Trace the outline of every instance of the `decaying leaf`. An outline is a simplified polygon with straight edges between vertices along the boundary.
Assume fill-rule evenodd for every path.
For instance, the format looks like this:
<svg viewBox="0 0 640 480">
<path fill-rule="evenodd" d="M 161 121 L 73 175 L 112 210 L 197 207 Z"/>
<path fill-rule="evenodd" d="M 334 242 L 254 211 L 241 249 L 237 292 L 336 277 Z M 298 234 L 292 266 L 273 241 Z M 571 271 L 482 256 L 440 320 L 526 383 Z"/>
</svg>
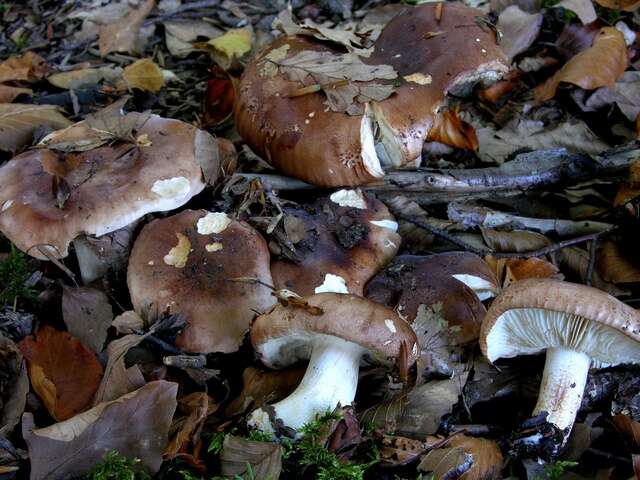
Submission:
<svg viewBox="0 0 640 480">
<path fill-rule="evenodd" d="M 394 467 L 406 465 L 416 460 L 440 442 L 443 440 L 435 436 L 427 436 L 426 442 L 396 435 L 385 435 L 382 439 L 382 447 L 380 451 L 381 465 L 388 467 Z"/>
<path fill-rule="evenodd" d="M 548 100 L 554 97 L 558 88 L 561 83 L 570 83 L 578 86 L 586 90 L 593 90 L 600 87 L 614 87 L 616 81 L 621 78 L 628 64 L 627 48 L 623 34 L 613 27 L 603 27 L 595 38 L 591 47 L 572 58 L 552 77 L 542 85 L 536 88 L 534 94 L 536 101 L 541 102 Z"/>
<path fill-rule="evenodd" d="M 130 334 L 111 342 L 106 349 L 108 358 L 103 377 L 95 396 L 94 405 L 104 402 L 111 401 L 136 389 L 144 385 L 145 380 L 138 365 L 133 365 L 127 368 L 125 361 L 126 353 L 132 348 L 137 345 L 144 339 L 144 335 Z"/>
<path fill-rule="evenodd" d="M 245 28 L 231 29 L 226 32 L 222 35 L 211 40 L 207 43 L 211 48 L 212 55 L 217 64 L 224 69 L 228 69 L 238 60 L 251 51 L 254 39 L 253 29 L 246 27 Z"/>
<path fill-rule="evenodd" d="M 57 420 L 65 420 L 90 407 L 93 398 L 102 377 L 103 370 L 101 365 L 94 354 L 83 346 L 78 339 L 65 332 L 58 331 L 48 326 L 43 326 L 34 336 L 26 337 L 18 345 L 28 364 L 28 371 L 32 386 L 43 401 L 50 414 Z"/>
<path fill-rule="evenodd" d="M 223 31 L 215 27 L 210 23 L 203 20 L 190 20 L 184 20 L 168 21 L 163 23 L 165 32 L 165 40 L 167 47 L 172 56 L 183 57 L 196 50 L 191 43 L 199 38 L 203 38 L 207 40 L 223 35 Z"/>
<path fill-rule="evenodd" d="M 612 416 L 613 422 L 617 430 L 624 436 L 626 441 L 631 445 L 633 451 L 640 451 L 640 423 L 635 421 L 626 415 L 620 414 Z"/>
<path fill-rule="evenodd" d="M 548 238 L 540 233 L 525 230 L 501 231 L 481 227 L 482 236 L 486 244 L 493 250 L 500 252 L 525 252 L 540 249 L 552 243 Z"/>
<path fill-rule="evenodd" d="M 198 461 L 198 455 L 201 445 L 200 437 L 204 423 L 208 416 L 215 412 L 217 406 L 212 400 L 206 392 L 195 392 L 179 400 L 179 409 L 186 413 L 186 417 L 182 419 L 180 428 L 172 440 L 163 453 L 164 459 L 170 459 L 174 458 L 180 453 L 183 458 L 187 445 L 190 443 L 194 452 L 194 463 Z"/>
<path fill-rule="evenodd" d="M 120 315 L 114 318 L 112 325 L 121 334 L 130 334 L 137 333 L 141 332 L 144 328 L 145 324 L 144 320 L 133 310 L 129 310 L 124 312 Z"/>
<path fill-rule="evenodd" d="M 154 381 L 131 393 L 110 402 L 99 404 L 90 410 L 64 421 L 43 429 L 34 429 L 33 416 L 29 413 L 24 415 L 22 425 L 23 435 L 28 446 L 31 462 L 31 480 L 55 480 L 69 478 L 85 474 L 111 450 L 116 450 L 126 457 L 140 459 L 142 465 L 154 473 L 159 469 L 162 461 L 161 455 L 168 442 L 167 435 L 176 406 L 177 383 L 163 381 Z"/>
<path fill-rule="evenodd" d="M 211 69 L 211 77 L 207 82 L 204 104 L 204 118 L 203 127 L 218 127 L 229 119 L 233 112 L 235 96 L 234 80 L 223 68 L 215 67 Z"/>
<path fill-rule="evenodd" d="M 31 89 L 27 88 L 16 87 L 5 85 L 0 84 L 0 103 L 10 103 L 14 100 L 21 95 L 26 95 L 30 96 L 34 93 Z"/>
<path fill-rule="evenodd" d="M 112 52 L 137 52 L 141 50 L 140 39 L 140 30 L 145 19 L 149 15 L 155 4 L 155 0 L 146 0 L 138 8 L 129 12 L 112 23 L 101 26 L 99 30 L 99 47 L 100 55 L 103 57 Z"/>
<path fill-rule="evenodd" d="M 602 6 L 608 8 L 615 10 L 632 11 L 637 10 L 640 6 L 640 1 L 636 0 L 596 0 L 597 3 Z"/>
<path fill-rule="evenodd" d="M 306 370 L 304 366 L 284 369 L 280 371 L 263 371 L 253 367 L 249 367 L 245 369 L 242 375 L 243 383 L 243 388 L 239 396 L 228 405 L 225 411 L 225 415 L 232 416 L 245 413 L 262 405 L 274 403 L 283 399 L 293 392 L 300 382 Z"/>
<path fill-rule="evenodd" d="M 590 259 L 589 252 L 579 247 L 568 247 L 559 251 L 558 256 L 559 261 L 571 270 L 578 274 L 582 281 L 586 281 L 586 275 Z M 619 296 L 629 294 L 624 289 L 618 288 L 615 284 L 605 281 L 600 275 L 598 271 L 594 269 L 592 276 L 592 285 L 614 296 Z"/>
<path fill-rule="evenodd" d="M 489 255 L 484 260 L 489 264 L 496 274 L 496 276 L 502 288 L 506 288 L 513 282 L 529 278 L 563 278 L 558 269 L 555 265 L 543 259 L 534 257 L 525 259 L 511 258 L 501 258 L 497 259 Z"/>
<path fill-rule="evenodd" d="M 629 259 L 624 253 L 616 242 L 609 240 L 602 242 L 599 250 L 596 264 L 598 271 L 604 280 L 615 283 L 631 283 L 640 282 L 640 267 Z"/>
<path fill-rule="evenodd" d="M 227 435 L 224 440 L 222 451 L 220 457 L 222 474 L 228 476 L 232 476 L 236 475 L 241 476 L 247 474 L 250 466 L 253 473 L 253 478 L 260 479 L 279 478 L 282 467 L 282 448 L 278 443 L 252 441 L 244 438 L 231 435 Z"/>
<path fill-rule="evenodd" d="M 35 82 L 43 78 L 48 73 L 49 68 L 44 59 L 38 55 L 32 52 L 28 52 L 20 57 L 11 57 L 0 64 L 0 83 L 11 82 Z"/>
<path fill-rule="evenodd" d="M 26 364 L 20 351 L 17 347 L 15 343 L 0 333 L 0 437 L 6 437 L 11 434 L 15 426 L 19 423 L 26 404 L 26 400 L 29 389 L 29 383 Z"/>
<path fill-rule="evenodd" d="M 498 21 L 498 26 L 502 34 L 502 38 L 501 45 L 509 60 L 513 61 L 514 57 L 528 49 L 533 44 L 539 33 L 542 25 L 543 17 L 542 13 L 529 13 L 522 10 L 516 5 L 511 5 L 501 12 Z"/>
<path fill-rule="evenodd" d="M 0 104 L 0 150 L 15 151 L 29 145 L 33 142 L 33 136 L 37 129 L 44 127 L 54 130 L 65 128 L 72 123 L 64 117 L 56 106 L 50 105 L 3 104 Z"/>
<path fill-rule="evenodd" d="M 123 74 L 123 78 L 130 89 L 135 88 L 154 93 L 159 91 L 164 85 L 164 80 L 163 73 L 159 66 L 150 58 L 146 58 L 137 61 L 130 65 L 124 68 Z"/>
<path fill-rule="evenodd" d="M 104 67 L 86 68 L 56 73 L 47 77 L 47 81 L 53 85 L 65 89 L 78 89 L 91 87 L 103 81 L 114 84 L 122 78 L 123 68 L 114 66 L 102 66 Z"/>
<path fill-rule="evenodd" d="M 457 148 L 476 151 L 478 147 L 478 140 L 474 128 L 460 118 L 455 110 L 448 109 L 440 112 L 435 116 L 433 124 L 427 135 L 427 141 L 435 141 Z"/>
<path fill-rule="evenodd" d="M 62 307 L 63 319 L 70 333 L 80 340 L 84 345 L 90 348 L 96 353 L 101 353 L 107 335 L 107 331 L 113 321 L 113 312 L 107 296 L 102 291 L 87 287 L 72 288 L 63 287 Z"/>
<path fill-rule="evenodd" d="M 583 102 L 578 102 L 583 110 L 588 111 L 594 111 L 613 104 L 617 105 L 620 110 L 630 122 L 634 122 L 640 113 L 640 71 L 627 71 L 623 75 L 615 84 L 612 88 L 606 87 L 599 88 L 595 91 Z"/>
<path fill-rule="evenodd" d="M 463 435 L 452 436 L 446 446 L 429 452 L 423 459 L 418 467 L 421 472 L 433 472 L 434 478 L 458 478 L 466 480 L 488 480 L 501 478 L 501 472 L 503 464 L 503 458 L 497 443 L 491 440 L 470 437 Z"/>
</svg>

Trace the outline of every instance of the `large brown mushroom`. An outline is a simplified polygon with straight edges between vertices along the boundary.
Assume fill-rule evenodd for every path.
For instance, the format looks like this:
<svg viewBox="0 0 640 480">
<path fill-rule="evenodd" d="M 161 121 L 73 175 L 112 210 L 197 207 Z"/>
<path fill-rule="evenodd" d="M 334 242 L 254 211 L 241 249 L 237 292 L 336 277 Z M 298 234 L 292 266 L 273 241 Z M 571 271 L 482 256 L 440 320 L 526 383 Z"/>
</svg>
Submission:
<svg viewBox="0 0 640 480">
<path fill-rule="evenodd" d="M 358 57 L 365 65 L 380 67 L 372 72 L 373 82 L 354 82 L 351 67 L 341 68 L 325 81 L 316 83 L 313 79 L 287 76 L 281 63 L 295 57 L 297 66 L 315 59 L 331 68 L 331 54 L 341 55 L 342 48 L 304 36 L 286 36 L 277 40 L 252 60 L 245 70 L 239 85 L 235 116 L 237 130 L 253 150 L 286 174 L 320 186 L 350 186 L 364 184 L 383 177 L 385 168 L 397 167 L 419 161 L 423 144 L 447 93 L 461 91 L 477 81 L 494 81 L 508 70 L 508 62 L 497 44 L 494 32 L 479 23 L 483 12 L 457 3 L 430 3 L 405 10 L 388 23 L 375 43 L 373 52 L 368 58 Z M 338 89 L 356 85 L 388 84 L 396 82 L 396 92 L 382 101 L 369 100 L 376 95 L 354 95 L 353 102 L 361 102 L 363 113 L 354 115 L 329 109 L 319 87 L 335 95 Z M 395 80 L 388 72 L 389 66 L 396 72 Z M 314 92 L 300 95 L 307 90 Z"/>
<path fill-rule="evenodd" d="M 269 252 L 266 243 L 259 233 L 246 223 L 231 219 L 225 213 L 213 213 L 202 210 L 186 210 L 178 214 L 164 219 L 156 220 L 145 226 L 134 245 L 128 267 L 128 284 L 134 309 L 146 320 L 153 321 L 162 313 L 183 314 L 187 322 L 185 330 L 178 336 L 176 344 L 187 351 L 202 353 L 218 352 L 229 353 L 237 351 L 256 311 L 262 312 L 274 304 L 270 289 L 263 284 L 272 285 L 269 267 Z M 263 283 L 236 281 L 241 277 L 251 277 Z"/>
<path fill-rule="evenodd" d="M 285 288 L 303 296 L 329 291 L 362 295 L 366 282 L 395 256 L 400 246 L 401 238 L 397 232 L 397 224 L 385 205 L 373 197 L 356 190 L 340 190 L 310 206 L 285 208 L 285 227 L 290 226 L 291 233 L 287 239 L 293 243 L 294 250 L 289 253 L 289 257 L 272 261 L 271 270 L 276 288 Z"/>
<path fill-rule="evenodd" d="M 307 370 L 299 386 L 290 396 L 272 406 L 276 416 L 286 427 L 297 429 L 312 420 L 316 415 L 331 411 L 339 404 L 345 406 L 352 403 L 357 389 L 359 365 L 364 358 L 384 364 L 397 359 L 404 350 L 408 367 L 414 363 L 418 352 L 417 338 L 409 325 L 392 311 L 383 306 L 358 296 L 332 293 L 320 293 L 286 305 L 278 304 L 255 320 L 251 330 L 251 341 L 263 364 L 273 368 L 283 368 L 302 360 L 310 359 Z M 273 429 L 268 413 L 264 410 L 258 409 L 251 414 L 249 424 L 271 433 Z"/>
<path fill-rule="evenodd" d="M 516 282 L 503 291 L 493 302 L 483 322 L 480 338 L 480 344 L 482 351 L 489 361 L 546 351 L 546 361 L 537 404 L 534 410 L 534 416 L 547 412 L 547 421 L 555 425 L 568 436 L 580 407 L 590 366 L 597 368 L 622 364 L 640 364 L 640 313 L 599 289 L 551 279 L 528 279 Z"/>
<path fill-rule="evenodd" d="M 107 145 L 77 153 L 70 153 L 49 149 L 30 150 L 12 159 L 0 168 L 0 231 L 20 249 L 39 259 L 67 257 L 70 242 L 83 234 L 100 236 L 124 227 L 150 212 L 171 210 L 183 205 L 204 188 L 206 184 L 201 167 L 215 140 L 209 134 L 183 122 L 153 115 L 143 119 L 142 114 L 130 113 L 127 118 L 141 118 L 141 125 L 136 134 L 145 139 L 144 144 L 121 142 L 112 146 Z M 74 128 L 88 128 L 78 123 Z"/>
</svg>

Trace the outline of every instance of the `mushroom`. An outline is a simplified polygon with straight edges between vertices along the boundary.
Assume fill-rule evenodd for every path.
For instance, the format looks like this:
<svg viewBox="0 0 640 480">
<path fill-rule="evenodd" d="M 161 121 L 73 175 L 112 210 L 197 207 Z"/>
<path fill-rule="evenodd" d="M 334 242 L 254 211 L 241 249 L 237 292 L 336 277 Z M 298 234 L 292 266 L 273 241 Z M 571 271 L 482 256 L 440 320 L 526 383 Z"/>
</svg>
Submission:
<svg viewBox="0 0 640 480">
<path fill-rule="evenodd" d="M 272 368 L 284 368 L 306 358 L 310 360 L 301 383 L 291 395 L 272 406 L 275 417 L 281 420 L 285 427 L 298 429 L 318 415 L 335 408 L 338 404 L 345 406 L 352 403 L 357 389 L 359 366 L 364 357 L 381 364 L 396 359 L 404 352 L 409 366 L 414 363 L 418 352 L 417 338 L 409 325 L 392 311 L 383 306 L 354 295 L 331 293 L 321 293 L 302 299 L 307 303 L 301 306 L 300 301 L 286 306 L 278 304 L 256 319 L 251 329 L 251 340 L 255 350 L 264 364 Z M 267 432 L 274 432 L 266 409 L 258 409 L 251 414 L 248 424 Z"/>
<path fill-rule="evenodd" d="M 264 286 L 273 284 L 269 269 L 269 252 L 265 241 L 258 232 L 246 223 L 232 219 L 223 213 L 200 210 L 186 210 L 176 215 L 154 221 L 145 226 L 134 244 L 129 261 L 127 280 L 134 308 L 146 321 L 152 321 L 165 312 L 184 315 L 187 325 L 177 338 L 176 345 L 189 352 L 205 353 L 216 352 L 230 353 L 237 351 L 256 311 L 263 311 L 274 304 L 270 289 Z M 240 277 L 251 277 L 259 282 L 236 281 Z"/>
<path fill-rule="evenodd" d="M 547 412 L 547 422 L 557 426 L 568 437 L 580 406 L 590 366 L 599 368 L 627 363 L 640 363 L 640 313 L 601 290 L 587 286 L 550 279 L 528 279 L 513 283 L 494 300 L 482 324 L 480 344 L 483 353 L 490 362 L 519 355 L 534 354 L 546 350 L 546 360 L 538 400 L 533 412 L 534 416 Z"/>
<path fill-rule="evenodd" d="M 479 256 L 464 251 L 424 256 L 403 255 L 396 257 L 388 267 L 373 278 L 366 286 L 365 297 L 394 309 L 410 323 L 418 336 L 421 352 L 418 362 L 418 371 L 423 376 L 433 373 L 450 376 L 454 373 L 455 365 L 464 355 L 464 346 L 474 343 L 478 339 L 482 320 L 487 312 L 480 299 L 497 290 L 497 283 L 489 267 Z"/>
<path fill-rule="evenodd" d="M 325 95 L 314 88 L 323 84 L 305 80 L 306 84 L 296 79 L 288 79 L 280 63 L 302 52 L 340 55 L 342 48 L 304 36 L 285 36 L 278 39 L 249 63 L 240 81 L 235 112 L 235 121 L 239 133 L 253 150 L 286 174 L 319 186 L 353 186 L 371 182 L 383 177 L 385 169 L 419 163 L 423 145 L 448 92 L 464 92 L 474 83 L 495 81 L 508 71 L 508 62 L 497 44 L 494 32 L 476 21 L 484 15 L 481 11 L 455 3 L 429 3 L 405 10 L 390 21 L 375 42 L 373 52 L 368 58 L 358 58 L 366 65 L 394 68 L 397 79 L 358 83 L 349 80 L 350 71 L 346 68 L 339 71 L 347 78 L 332 85 L 331 81 L 324 82 L 332 87 L 397 83 L 396 92 L 384 100 L 364 102 L 364 113 L 353 115 L 328 109 Z M 306 88 L 315 92 L 302 95 L 294 93 Z"/>
<path fill-rule="evenodd" d="M 285 232 L 291 224 L 295 233 L 287 236 L 296 250 L 289 252 L 289 259 L 279 259 L 272 261 L 271 270 L 276 289 L 285 288 L 304 296 L 329 291 L 362 295 L 365 283 L 395 256 L 400 246 L 401 238 L 396 232 L 398 225 L 384 204 L 373 197 L 356 190 L 342 190 L 334 193 L 328 198 L 319 199 L 312 206 L 285 208 Z"/>
<path fill-rule="evenodd" d="M 67 257 L 70 243 L 83 234 L 101 236 L 127 226 L 147 213 L 171 210 L 182 206 L 206 186 L 201 166 L 208 161 L 216 141 L 211 135 L 183 122 L 151 115 L 136 133 L 145 138 L 145 146 L 122 142 L 111 146 L 104 146 L 78 153 L 65 153 L 47 149 L 30 150 L 12 159 L 0 168 L 0 231 L 20 249 L 39 259 Z M 81 270 L 91 280 L 93 270 L 102 268 L 91 264 L 95 256 L 82 254 L 79 258 Z M 134 118 L 142 114 L 129 113 Z M 87 128 L 78 123 L 78 128 Z"/>
</svg>

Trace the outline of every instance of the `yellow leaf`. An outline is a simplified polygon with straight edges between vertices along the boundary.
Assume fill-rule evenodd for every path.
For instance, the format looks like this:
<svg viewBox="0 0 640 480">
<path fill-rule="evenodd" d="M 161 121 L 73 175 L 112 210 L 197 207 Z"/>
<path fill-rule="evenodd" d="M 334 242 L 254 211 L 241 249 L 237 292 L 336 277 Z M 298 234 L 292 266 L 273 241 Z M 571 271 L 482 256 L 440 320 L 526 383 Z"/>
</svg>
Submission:
<svg viewBox="0 0 640 480">
<path fill-rule="evenodd" d="M 137 88 L 141 90 L 155 93 L 161 89 L 164 85 L 164 79 L 161 68 L 150 59 L 147 58 L 139 60 L 128 66 L 124 70 L 123 77 L 129 88 Z"/>
<path fill-rule="evenodd" d="M 233 61 L 240 58 L 251 50 L 253 41 L 253 33 L 251 29 L 247 28 L 241 28 L 239 29 L 231 29 L 221 36 L 211 40 L 208 43 L 213 49 L 214 58 L 219 65 L 226 69 L 230 67 Z"/>
</svg>

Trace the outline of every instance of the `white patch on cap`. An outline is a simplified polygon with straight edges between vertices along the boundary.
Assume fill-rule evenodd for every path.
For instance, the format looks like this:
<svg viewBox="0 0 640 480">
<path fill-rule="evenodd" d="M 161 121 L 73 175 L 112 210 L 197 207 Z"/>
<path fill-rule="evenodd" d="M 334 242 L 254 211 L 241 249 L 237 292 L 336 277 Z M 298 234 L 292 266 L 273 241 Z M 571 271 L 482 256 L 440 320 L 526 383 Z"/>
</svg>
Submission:
<svg viewBox="0 0 640 480">
<path fill-rule="evenodd" d="M 178 242 L 176 246 L 170 249 L 167 255 L 165 255 L 163 259 L 165 264 L 173 266 L 177 268 L 183 268 L 186 264 L 190 251 L 191 244 L 188 238 L 183 234 L 178 232 L 176 235 Z"/>
<path fill-rule="evenodd" d="M 393 333 L 395 334 L 397 331 L 396 327 L 392 319 L 386 319 L 385 322 L 386 327 Z"/>
<path fill-rule="evenodd" d="M 342 207 L 348 207 L 360 209 L 367 209 L 366 201 L 360 191 L 343 189 L 333 193 L 330 197 L 330 200 Z"/>
<path fill-rule="evenodd" d="M 223 249 L 223 244 L 220 242 L 213 242 L 215 243 L 207 244 L 205 247 L 206 251 L 209 252 L 214 252 L 219 251 Z"/>
<path fill-rule="evenodd" d="M 327 273 L 325 276 L 323 284 L 315 288 L 314 293 L 322 293 L 327 292 L 347 294 L 349 293 L 346 285 L 346 281 L 340 276 Z"/>
<path fill-rule="evenodd" d="M 221 233 L 223 231 L 228 227 L 232 220 L 228 217 L 226 213 L 218 212 L 211 212 L 198 220 L 197 225 L 197 230 L 199 234 L 204 235 Z"/>
<path fill-rule="evenodd" d="M 395 233 L 398 229 L 398 223 L 392 220 L 379 220 L 375 221 L 370 221 L 370 223 L 379 227 L 385 228 L 391 230 Z"/>
<path fill-rule="evenodd" d="M 12 200 L 7 200 L 3 205 L 1 211 L 3 212 L 7 210 L 13 205 L 14 201 Z"/>
<path fill-rule="evenodd" d="M 151 190 L 162 198 L 182 198 L 188 195 L 190 191 L 190 183 L 188 179 L 184 177 L 173 177 L 173 178 L 161 180 L 157 180 L 153 185 Z"/>
</svg>

